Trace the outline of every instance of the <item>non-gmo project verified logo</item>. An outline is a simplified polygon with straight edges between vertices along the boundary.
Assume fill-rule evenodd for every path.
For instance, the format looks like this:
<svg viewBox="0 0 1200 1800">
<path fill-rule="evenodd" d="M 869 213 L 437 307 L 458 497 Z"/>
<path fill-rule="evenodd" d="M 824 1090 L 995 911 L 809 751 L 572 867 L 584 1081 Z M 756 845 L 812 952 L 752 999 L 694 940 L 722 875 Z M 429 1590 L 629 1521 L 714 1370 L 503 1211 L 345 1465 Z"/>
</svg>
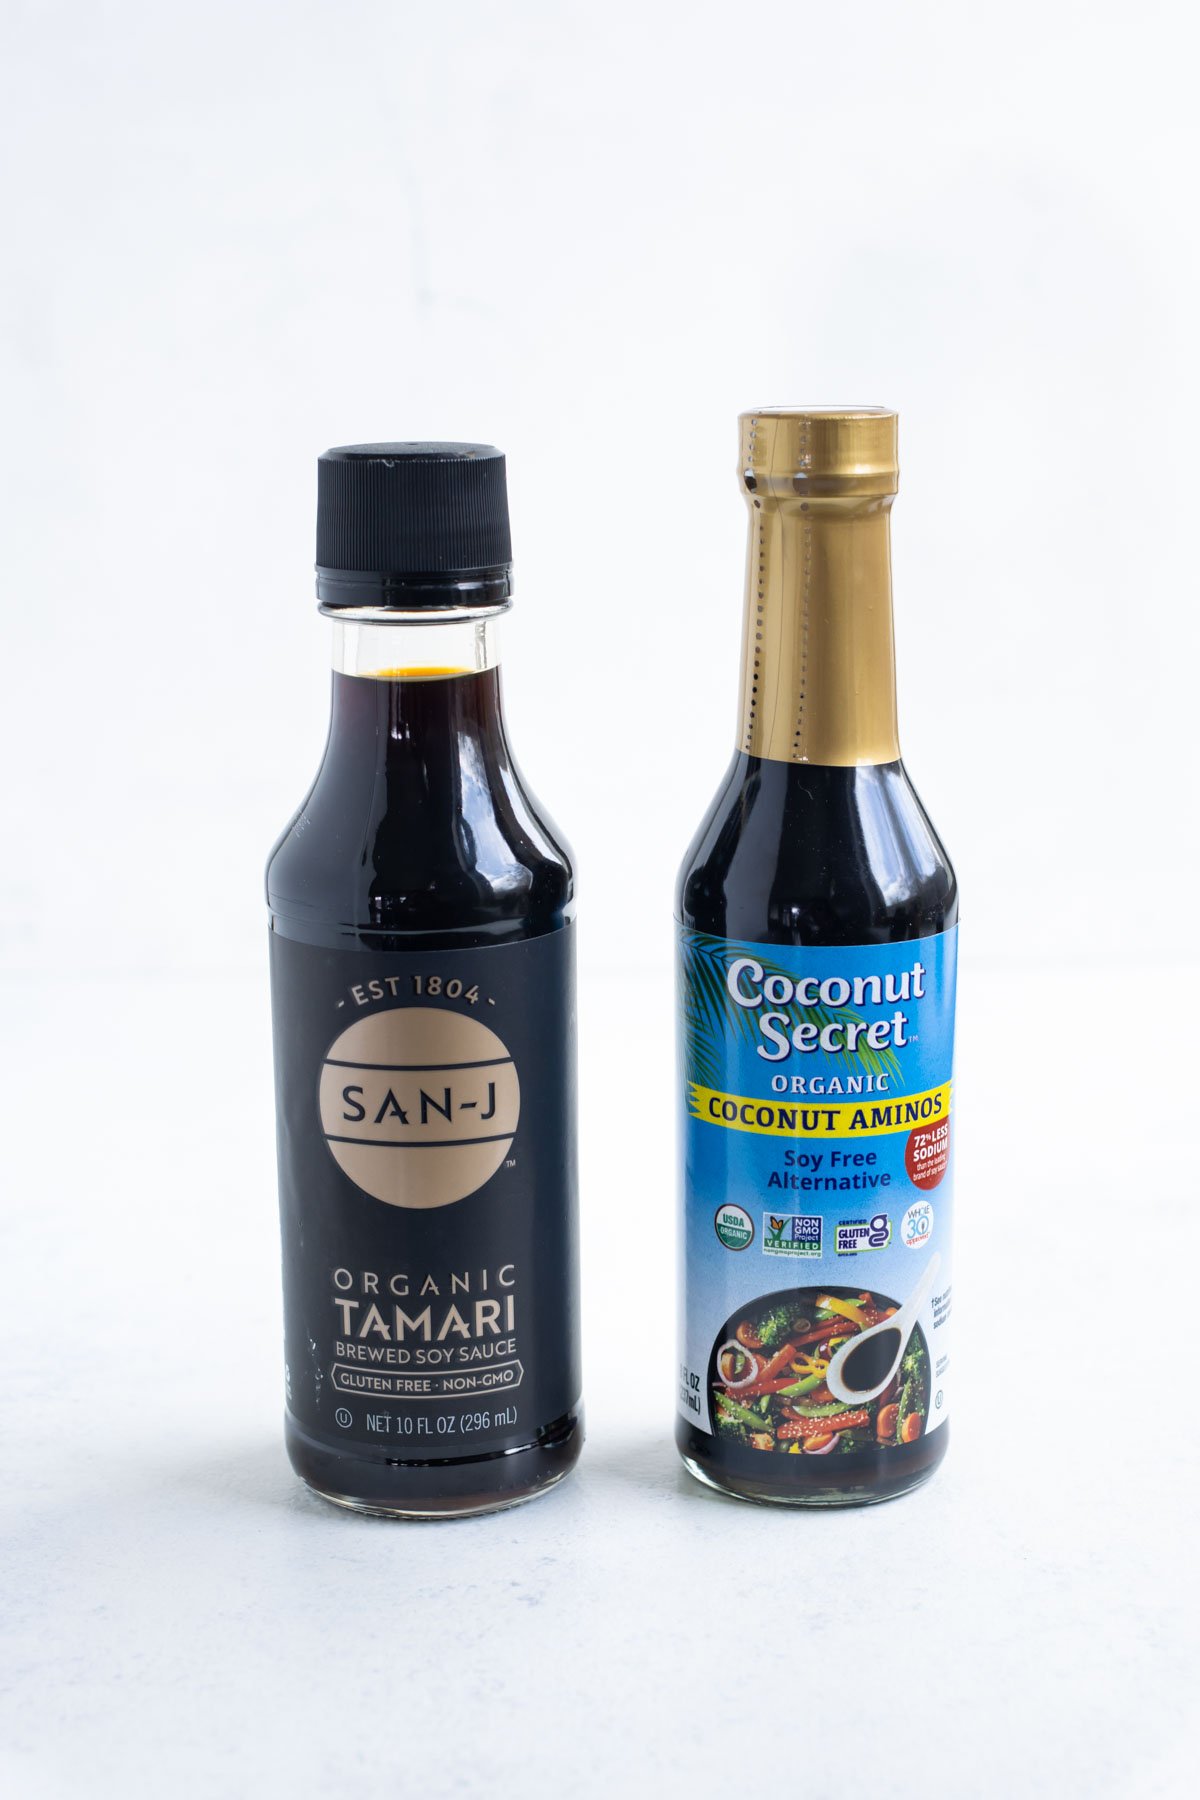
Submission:
<svg viewBox="0 0 1200 1800">
<path fill-rule="evenodd" d="M 892 1226 L 889 1216 L 885 1213 L 878 1213 L 867 1220 L 849 1220 L 840 1222 L 836 1227 L 835 1238 L 837 1255 L 857 1254 L 866 1251 L 882 1250 L 891 1242 Z"/>
<path fill-rule="evenodd" d="M 815 1258 L 820 1258 L 822 1251 L 822 1219 L 820 1215 L 778 1214 L 766 1213 L 763 1217 L 763 1254 Z"/>
</svg>

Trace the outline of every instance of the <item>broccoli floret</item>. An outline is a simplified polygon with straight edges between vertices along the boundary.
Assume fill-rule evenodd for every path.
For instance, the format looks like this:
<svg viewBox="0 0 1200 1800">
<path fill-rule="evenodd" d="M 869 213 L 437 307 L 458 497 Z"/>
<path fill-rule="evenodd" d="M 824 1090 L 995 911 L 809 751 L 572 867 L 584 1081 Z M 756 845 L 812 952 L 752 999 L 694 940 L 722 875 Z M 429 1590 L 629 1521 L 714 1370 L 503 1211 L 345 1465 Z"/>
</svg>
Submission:
<svg viewBox="0 0 1200 1800">
<path fill-rule="evenodd" d="M 916 1413 L 923 1417 L 925 1413 L 924 1392 L 923 1382 L 919 1374 L 915 1374 L 903 1381 L 898 1398 L 900 1427 L 910 1414 Z"/>
<path fill-rule="evenodd" d="M 719 1397 L 714 1412 L 715 1422 L 721 1434 L 735 1441 L 745 1442 L 747 1438 L 746 1428 L 743 1422 L 734 1416 Z"/>
<path fill-rule="evenodd" d="M 764 1349 L 770 1351 L 777 1349 L 792 1330 L 795 1313 L 794 1306 L 782 1305 L 774 1308 L 757 1323 L 757 1331 Z"/>
<path fill-rule="evenodd" d="M 898 1396 L 899 1420 L 901 1424 L 910 1413 L 924 1414 L 925 1374 L 925 1357 L 922 1349 L 913 1341 L 902 1358 L 900 1373 L 901 1386 Z"/>
</svg>

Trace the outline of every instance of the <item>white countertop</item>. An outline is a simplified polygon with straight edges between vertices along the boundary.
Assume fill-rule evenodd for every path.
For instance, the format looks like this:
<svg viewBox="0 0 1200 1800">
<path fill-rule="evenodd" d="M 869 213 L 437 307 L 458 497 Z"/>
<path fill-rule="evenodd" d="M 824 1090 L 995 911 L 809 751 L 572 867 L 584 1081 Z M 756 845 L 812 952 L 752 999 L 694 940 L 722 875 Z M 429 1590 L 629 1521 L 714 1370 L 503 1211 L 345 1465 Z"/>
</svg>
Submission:
<svg viewBox="0 0 1200 1800">
<path fill-rule="evenodd" d="M 281 1357 L 268 1028 L 263 980 L 10 983 L 3 996 L 10 1277 L 4 1314 L 4 1748 L 0 1771 L 15 1796 L 422 1796 L 670 1794 L 1148 1796 L 1187 1792 L 1198 1662 L 1195 1521 L 1200 1403 L 1191 1383 L 1198 1194 L 1182 1074 L 1200 974 L 1158 968 L 1116 983 L 1111 968 L 984 970 L 963 967 L 958 1096 L 955 1424 L 950 1458 L 925 1490 L 887 1506 L 843 1513 L 792 1513 L 720 1500 L 684 1474 L 672 1449 L 673 1162 L 668 982 L 607 978 L 584 986 L 582 1059 L 588 1443 L 577 1475 L 539 1502 L 479 1521 L 411 1526 L 349 1516 L 310 1496 L 288 1470 L 280 1433 Z"/>
</svg>

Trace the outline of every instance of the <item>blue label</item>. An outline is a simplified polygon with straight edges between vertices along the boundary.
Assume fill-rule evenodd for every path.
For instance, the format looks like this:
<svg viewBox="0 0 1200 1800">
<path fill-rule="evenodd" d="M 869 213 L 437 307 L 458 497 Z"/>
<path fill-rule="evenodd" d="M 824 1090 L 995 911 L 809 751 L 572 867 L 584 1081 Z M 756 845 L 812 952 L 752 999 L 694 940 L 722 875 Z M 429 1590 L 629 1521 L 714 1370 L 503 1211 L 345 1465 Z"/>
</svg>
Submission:
<svg viewBox="0 0 1200 1800">
<path fill-rule="evenodd" d="M 954 1004 L 957 930 L 897 944 L 803 949 L 728 940 L 679 928 L 679 978 L 683 1285 L 678 1408 L 693 1427 L 762 1451 L 824 1454 L 916 1441 L 948 1418 Z"/>
</svg>

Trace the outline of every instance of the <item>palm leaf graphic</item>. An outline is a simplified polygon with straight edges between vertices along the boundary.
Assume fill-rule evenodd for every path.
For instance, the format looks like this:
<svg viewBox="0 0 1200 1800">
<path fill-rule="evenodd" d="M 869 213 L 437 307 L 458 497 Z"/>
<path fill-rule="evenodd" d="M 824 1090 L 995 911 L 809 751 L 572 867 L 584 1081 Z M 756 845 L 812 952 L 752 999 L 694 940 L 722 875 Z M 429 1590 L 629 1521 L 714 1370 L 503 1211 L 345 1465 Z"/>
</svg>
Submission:
<svg viewBox="0 0 1200 1800">
<path fill-rule="evenodd" d="M 731 940 L 688 931 L 682 936 L 679 969 L 679 1000 L 684 1079 L 704 1087 L 719 1088 L 725 1072 L 721 1044 L 730 1027 L 751 1048 L 761 1043 L 756 1010 L 737 1006 L 727 990 L 726 977 Z M 900 1076 L 900 1064 L 891 1048 L 874 1049 L 861 1039 L 855 1050 L 836 1053 L 848 1072 Z M 794 1025 L 805 1021 L 821 1028 L 831 1023 L 863 1023 L 862 1014 L 850 1008 L 832 1008 L 821 1004 L 806 1006 L 795 1003 L 774 1010 L 787 1012 Z M 788 972 L 764 957 L 760 946 L 746 946 L 763 966 L 764 975 L 788 976 Z"/>
</svg>

